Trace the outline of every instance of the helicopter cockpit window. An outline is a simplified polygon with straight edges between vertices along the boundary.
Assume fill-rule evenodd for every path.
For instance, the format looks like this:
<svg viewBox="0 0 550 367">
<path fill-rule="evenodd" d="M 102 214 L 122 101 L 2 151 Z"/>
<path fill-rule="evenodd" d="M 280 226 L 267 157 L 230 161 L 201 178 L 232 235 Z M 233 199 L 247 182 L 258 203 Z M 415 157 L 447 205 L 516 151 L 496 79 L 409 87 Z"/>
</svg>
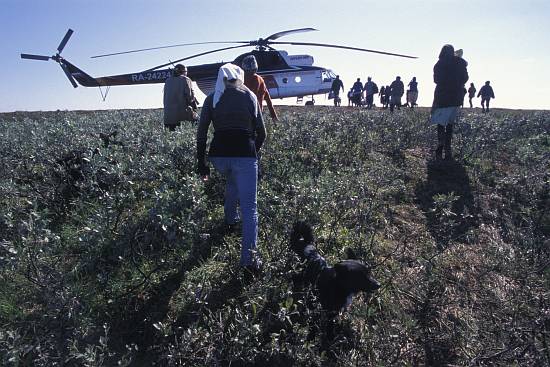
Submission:
<svg viewBox="0 0 550 367">
<path fill-rule="evenodd" d="M 324 70 L 322 73 L 322 78 L 323 82 L 330 82 L 336 78 L 336 75 L 330 70 Z"/>
</svg>

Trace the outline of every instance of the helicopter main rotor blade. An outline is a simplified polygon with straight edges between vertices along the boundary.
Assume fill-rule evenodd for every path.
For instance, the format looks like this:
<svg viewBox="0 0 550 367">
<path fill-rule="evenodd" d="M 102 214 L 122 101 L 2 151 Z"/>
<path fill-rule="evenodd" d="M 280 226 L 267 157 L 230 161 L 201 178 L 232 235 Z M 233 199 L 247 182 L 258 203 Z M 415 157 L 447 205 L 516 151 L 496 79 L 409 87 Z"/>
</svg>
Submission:
<svg viewBox="0 0 550 367">
<path fill-rule="evenodd" d="M 64 37 L 60 43 L 57 49 L 59 54 L 60 53 L 61 53 L 67 43 L 69 39 L 73 33 L 73 31 L 72 29 L 68 29 L 68 30 Z"/>
<path fill-rule="evenodd" d="M 51 58 L 48 56 L 39 55 L 27 54 L 21 54 L 21 58 L 24 59 L 29 59 L 36 60 L 47 61 Z"/>
<path fill-rule="evenodd" d="M 205 55 L 221 51 L 233 49 L 245 47 L 250 47 L 249 43 L 244 45 L 241 45 L 222 48 L 205 52 L 193 55 L 180 59 L 167 63 L 145 70 L 146 71 L 151 71 L 167 66 L 172 65 L 176 63 L 194 58 Z"/>
<path fill-rule="evenodd" d="M 210 44 L 231 43 L 236 43 L 249 44 L 249 41 L 212 41 L 208 42 L 204 42 L 188 43 L 169 45 L 155 47 L 139 49 L 119 52 L 106 54 L 96 55 L 90 57 L 93 58 L 97 58 L 106 57 L 125 54 L 133 53 L 163 49 L 170 48 L 187 46 L 196 45 Z"/>
<path fill-rule="evenodd" d="M 305 32 L 314 31 L 318 31 L 317 29 L 311 28 L 301 28 L 299 29 L 295 29 L 278 32 L 264 39 L 267 41 L 270 40 L 275 40 L 281 37 L 288 35 L 288 34 Z"/>
<path fill-rule="evenodd" d="M 401 57 L 415 59 L 419 57 L 407 55 L 387 52 L 368 49 L 354 47 L 337 45 L 327 44 L 316 43 L 302 42 L 269 42 L 269 44 L 289 45 L 308 46 L 314 46 L 334 48 L 353 50 L 380 54 Z"/>
</svg>

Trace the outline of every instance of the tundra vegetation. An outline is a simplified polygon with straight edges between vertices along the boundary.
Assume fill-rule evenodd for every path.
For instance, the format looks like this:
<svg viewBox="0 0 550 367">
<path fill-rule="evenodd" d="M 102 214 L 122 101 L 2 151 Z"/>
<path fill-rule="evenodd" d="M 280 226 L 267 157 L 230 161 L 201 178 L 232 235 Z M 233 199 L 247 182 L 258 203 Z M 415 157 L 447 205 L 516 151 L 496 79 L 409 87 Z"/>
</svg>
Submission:
<svg viewBox="0 0 550 367">
<path fill-rule="evenodd" d="M 454 131 L 455 162 L 435 163 L 432 158 L 436 136 L 425 109 L 387 111 L 316 107 L 280 107 L 280 124 L 267 123 L 268 137 L 262 160 L 263 177 L 259 186 L 259 248 L 264 261 L 263 275 L 251 282 L 245 280 L 239 267 L 240 234 L 225 234 L 223 226 L 223 181 L 216 173 L 204 184 L 195 173 L 195 125 L 186 124 L 174 133 L 163 132 L 161 110 L 21 112 L 0 115 L 0 364 L 4 366 L 225 366 L 300 366 L 493 365 L 550 366 L 550 112 L 494 110 L 488 114 L 466 109 Z M 312 288 L 296 289 L 292 277 L 302 266 L 288 248 L 289 232 L 296 219 L 305 219 L 314 226 L 318 248 L 331 264 L 344 258 L 347 247 L 370 263 L 383 288 L 370 296 L 356 297 L 349 311 L 335 319 L 333 339 L 326 338 L 324 318 Z"/>
</svg>

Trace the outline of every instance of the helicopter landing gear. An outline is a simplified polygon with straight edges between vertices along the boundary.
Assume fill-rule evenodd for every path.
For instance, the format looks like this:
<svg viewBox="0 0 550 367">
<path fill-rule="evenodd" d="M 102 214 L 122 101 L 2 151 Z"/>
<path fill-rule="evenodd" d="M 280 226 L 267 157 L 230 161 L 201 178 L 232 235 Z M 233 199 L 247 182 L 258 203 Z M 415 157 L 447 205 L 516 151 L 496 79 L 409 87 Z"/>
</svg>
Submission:
<svg viewBox="0 0 550 367">
<path fill-rule="evenodd" d="M 315 105 L 315 102 L 314 97 L 312 94 L 312 99 L 310 101 L 306 101 L 305 104 L 305 106 L 311 106 Z"/>
</svg>

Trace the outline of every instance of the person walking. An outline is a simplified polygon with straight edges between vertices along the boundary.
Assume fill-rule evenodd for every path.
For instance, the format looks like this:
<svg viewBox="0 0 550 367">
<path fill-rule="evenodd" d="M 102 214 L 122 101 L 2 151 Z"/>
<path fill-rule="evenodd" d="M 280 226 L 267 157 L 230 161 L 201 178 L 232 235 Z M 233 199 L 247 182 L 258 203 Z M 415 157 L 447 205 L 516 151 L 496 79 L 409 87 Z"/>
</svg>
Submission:
<svg viewBox="0 0 550 367">
<path fill-rule="evenodd" d="M 476 89 L 474 85 L 474 83 L 470 83 L 470 87 L 468 89 L 468 95 L 470 108 L 474 108 L 473 107 L 472 99 L 475 98 L 475 94 L 477 90 Z"/>
<path fill-rule="evenodd" d="M 187 68 L 181 64 L 177 64 L 174 69 L 172 75 L 166 79 L 164 86 L 163 93 L 164 119 L 164 124 L 170 131 L 174 131 L 176 127 L 180 126 L 181 122 L 185 120 L 196 121 L 198 116 L 195 111 L 197 108 L 197 102 L 194 93 L 191 79 L 187 77 Z"/>
<path fill-rule="evenodd" d="M 386 85 L 385 89 L 384 100 L 384 104 L 383 108 L 386 109 L 387 109 L 390 103 L 390 98 L 391 100 L 390 93 L 390 86 L 388 85 Z"/>
<path fill-rule="evenodd" d="M 372 109 L 374 96 L 376 94 L 379 92 L 378 87 L 376 83 L 371 80 L 373 79 L 369 76 L 367 79 L 367 81 L 364 86 L 363 90 L 365 91 L 366 97 L 366 103 L 367 109 Z"/>
<path fill-rule="evenodd" d="M 413 108 L 416 104 L 418 96 L 418 84 L 416 80 L 416 77 L 413 77 L 411 81 L 409 82 L 408 86 L 409 88 L 407 92 L 407 104 L 411 107 L 409 108 Z"/>
<path fill-rule="evenodd" d="M 209 161 L 226 179 L 224 207 L 225 223 L 229 225 L 233 225 L 240 220 L 236 205 L 240 205 L 242 224 L 242 239 L 240 265 L 254 273 L 260 269 L 261 261 L 256 251 L 258 231 L 257 193 L 258 167 L 257 156 L 266 138 L 266 132 L 261 111 L 256 97 L 244 84 L 244 73 L 242 69 L 234 64 L 229 63 L 220 67 L 214 92 L 206 98 L 201 113 L 197 134 L 197 171 L 206 181 L 210 173 L 206 157 L 206 148 L 208 129 L 212 122 L 214 129 L 214 135 L 210 145 L 208 156 Z"/>
<path fill-rule="evenodd" d="M 443 159 L 443 150 L 445 150 L 445 159 L 448 160 L 452 159 L 451 143 L 453 128 L 460 107 L 463 102 L 464 93 L 463 95 L 464 86 L 468 79 L 467 62 L 461 57 L 455 56 L 453 45 L 447 44 L 442 47 L 437 63 L 434 66 L 433 73 L 435 88 L 431 114 L 431 122 L 437 125 L 438 144 L 436 150 L 436 159 Z"/>
<path fill-rule="evenodd" d="M 338 74 L 335 79 L 333 81 L 331 87 L 331 91 L 333 95 L 334 101 L 334 105 L 338 107 L 341 100 L 339 96 L 340 90 L 341 89 L 343 93 L 345 91 L 343 83 L 340 78 Z"/>
<path fill-rule="evenodd" d="M 397 76 L 390 86 L 390 111 L 393 112 L 394 110 L 394 106 L 397 106 L 398 109 L 400 109 L 401 103 L 401 99 L 404 93 L 404 85 L 402 81 L 401 80 L 400 76 Z M 386 92 L 387 94 L 387 89 Z"/>
<path fill-rule="evenodd" d="M 358 77 L 356 81 L 353 85 L 351 90 L 352 92 L 352 96 L 351 100 L 353 105 L 357 106 L 361 106 L 362 103 L 363 85 Z"/>
<path fill-rule="evenodd" d="M 490 81 L 486 81 L 485 85 L 481 88 L 478 94 L 478 98 L 479 97 L 481 96 L 481 105 L 484 113 L 485 112 L 489 112 L 489 107 L 490 99 L 495 97 L 492 87 L 490 85 Z"/>
<path fill-rule="evenodd" d="M 384 108 L 385 102 L 385 90 L 386 90 L 385 86 L 382 86 L 380 89 L 379 94 L 380 102 L 383 108 Z"/>
<path fill-rule="evenodd" d="M 278 121 L 278 117 L 276 112 L 273 106 L 271 98 L 267 87 L 264 80 L 261 76 L 257 74 L 258 66 L 256 59 L 253 55 L 247 55 L 242 61 L 242 68 L 245 72 L 244 79 L 244 85 L 247 87 L 256 95 L 259 106 L 261 110 L 263 107 L 263 101 L 265 100 L 269 110 L 271 118 L 276 122 Z"/>
</svg>

